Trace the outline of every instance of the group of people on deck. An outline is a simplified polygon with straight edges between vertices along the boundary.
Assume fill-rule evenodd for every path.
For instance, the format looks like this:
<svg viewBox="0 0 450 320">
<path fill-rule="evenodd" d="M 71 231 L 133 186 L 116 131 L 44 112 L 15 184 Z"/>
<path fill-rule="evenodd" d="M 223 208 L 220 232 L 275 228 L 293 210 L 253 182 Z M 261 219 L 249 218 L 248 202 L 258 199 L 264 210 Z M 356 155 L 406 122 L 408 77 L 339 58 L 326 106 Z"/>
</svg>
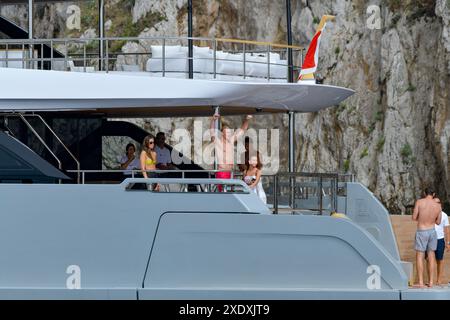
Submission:
<svg viewBox="0 0 450 320">
<path fill-rule="evenodd" d="M 145 178 L 157 177 L 150 171 L 159 170 L 171 170 L 175 168 L 172 163 L 170 150 L 165 145 L 166 138 L 164 132 L 160 132 L 156 135 L 156 139 L 151 135 L 146 136 L 142 144 L 142 150 L 139 157 L 136 157 L 136 146 L 130 142 L 126 147 L 125 154 L 119 161 L 120 163 L 120 169 L 123 170 L 125 175 L 131 175 L 131 170 L 140 170 Z"/>
<path fill-rule="evenodd" d="M 126 154 L 120 158 L 120 169 L 123 170 L 125 175 L 131 175 L 131 170 L 140 170 L 144 178 L 150 178 L 158 176 L 151 171 L 160 170 L 172 170 L 177 168 L 172 164 L 171 151 L 165 146 L 166 137 L 163 132 L 159 132 L 155 138 L 151 135 L 146 136 L 142 144 L 142 150 L 138 159 L 136 156 L 136 146 L 130 142 L 126 147 Z M 215 127 L 216 121 L 220 121 L 220 114 L 215 114 L 211 120 L 211 140 L 215 145 L 218 171 L 215 176 L 218 179 L 231 179 L 235 165 L 234 152 L 235 144 L 239 138 L 243 136 L 248 128 L 252 115 L 247 115 L 242 124 L 241 128 L 235 131 L 230 129 L 226 124 L 222 123 L 220 132 L 216 132 Z M 257 196 L 266 204 L 266 195 L 263 188 L 261 179 L 262 173 L 262 164 L 259 152 L 254 151 L 250 144 L 250 140 L 247 136 L 245 139 L 245 162 L 237 166 L 243 175 L 243 180 Z M 219 191 L 223 191 L 220 185 L 218 187 Z M 156 192 L 158 188 L 156 185 Z"/>
<path fill-rule="evenodd" d="M 220 114 L 215 114 L 212 118 L 210 123 L 211 139 L 215 144 L 216 153 L 218 160 L 218 171 L 215 178 L 222 179 L 231 179 L 231 173 L 234 168 L 235 163 L 234 158 L 234 146 L 238 139 L 244 135 L 249 125 L 249 121 L 253 118 L 251 115 L 247 115 L 239 129 L 235 131 L 230 129 L 224 122 L 221 122 L 221 129 L 220 134 L 216 129 L 216 121 L 220 120 Z M 244 182 L 250 187 L 251 191 L 258 195 L 258 196 L 266 205 L 267 199 L 262 184 L 262 164 L 260 155 L 250 144 L 250 140 L 247 136 L 245 139 L 245 162 L 237 165 L 242 174 Z"/>
<path fill-rule="evenodd" d="M 444 252 L 450 250 L 450 243 L 449 220 L 447 214 L 442 211 L 442 206 L 435 192 L 428 187 L 424 193 L 424 197 L 416 202 L 413 213 L 412 219 L 418 223 L 415 238 L 416 261 L 418 278 L 418 283 L 414 286 L 420 288 L 433 287 L 435 283 L 439 285 L 443 284 L 444 268 Z M 126 146 L 126 155 L 120 159 L 120 167 L 126 175 L 130 175 L 132 170 L 140 170 L 145 179 L 158 176 L 151 171 L 160 170 L 171 170 L 176 169 L 172 162 L 171 152 L 165 145 L 166 137 L 163 132 L 159 132 L 155 138 L 150 135 L 145 138 L 142 144 L 142 150 L 139 157 L 135 157 L 136 147 L 131 143 Z M 218 171 L 215 175 L 217 179 L 232 179 L 232 173 L 235 168 L 235 144 L 245 133 L 253 116 L 247 115 L 239 129 L 235 131 L 230 129 L 226 124 L 222 122 L 220 131 L 216 130 L 217 122 L 222 119 L 218 113 L 211 118 L 210 128 L 211 134 L 211 140 L 215 145 L 215 149 Z M 262 184 L 262 165 L 260 154 L 250 145 L 250 139 L 245 137 L 245 162 L 237 164 L 244 181 L 257 196 L 266 204 L 267 200 Z M 428 283 L 424 284 L 424 263 L 427 259 Z M 221 192 L 223 187 L 219 185 L 217 189 Z M 158 185 L 154 190 L 159 191 Z"/>
<path fill-rule="evenodd" d="M 417 229 L 415 239 L 416 261 L 418 279 L 418 283 L 414 287 L 425 288 L 424 277 L 424 259 L 428 260 L 427 261 L 428 280 L 427 287 L 433 287 L 435 283 L 435 276 L 437 270 L 437 285 L 443 285 L 444 263 L 444 250 L 450 251 L 450 243 L 449 220 L 447 214 L 443 212 L 441 203 L 435 192 L 430 188 L 426 188 L 422 199 L 417 200 L 414 209 L 412 219 L 417 222 Z"/>
</svg>

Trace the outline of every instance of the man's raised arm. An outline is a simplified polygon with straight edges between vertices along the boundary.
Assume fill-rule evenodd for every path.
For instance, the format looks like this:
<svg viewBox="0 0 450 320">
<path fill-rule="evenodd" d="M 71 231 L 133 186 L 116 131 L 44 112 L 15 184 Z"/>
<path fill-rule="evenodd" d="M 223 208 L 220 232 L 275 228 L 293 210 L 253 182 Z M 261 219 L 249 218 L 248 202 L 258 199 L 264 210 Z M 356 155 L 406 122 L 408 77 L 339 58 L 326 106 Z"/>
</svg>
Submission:
<svg viewBox="0 0 450 320">
<path fill-rule="evenodd" d="M 211 141 L 214 142 L 216 137 L 216 131 L 217 129 L 215 123 L 216 125 L 216 119 L 217 121 L 220 117 L 221 116 L 217 114 L 213 114 L 215 115 L 211 118 L 210 129 Z"/>
<path fill-rule="evenodd" d="M 236 131 L 234 136 L 235 138 L 236 139 L 244 134 L 247 130 L 249 126 L 249 120 L 253 118 L 253 116 L 251 115 L 247 115 L 242 124 L 240 128 L 237 130 Z"/>
<path fill-rule="evenodd" d="M 253 116 L 251 115 L 247 115 L 243 122 L 241 126 L 241 130 L 245 132 L 248 129 L 249 125 L 249 120 L 253 118 Z"/>
</svg>

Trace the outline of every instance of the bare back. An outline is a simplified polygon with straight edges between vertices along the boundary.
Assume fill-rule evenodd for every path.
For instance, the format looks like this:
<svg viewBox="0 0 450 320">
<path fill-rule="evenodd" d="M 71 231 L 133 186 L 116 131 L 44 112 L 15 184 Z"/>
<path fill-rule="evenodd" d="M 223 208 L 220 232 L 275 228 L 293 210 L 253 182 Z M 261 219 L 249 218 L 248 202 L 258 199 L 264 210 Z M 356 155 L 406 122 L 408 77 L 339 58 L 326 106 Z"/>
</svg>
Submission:
<svg viewBox="0 0 450 320">
<path fill-rule="evenodd" d="M 441 206 L 431 197 L 426 197 L 426 198 L 418 200 L 415 205 L 413 216 L 413 220 L 415 220 L 418 222 L 417 225 L 418 230 L 425 230 L 434 228 L 435 224 L 440 222 Z"/>
</svg>

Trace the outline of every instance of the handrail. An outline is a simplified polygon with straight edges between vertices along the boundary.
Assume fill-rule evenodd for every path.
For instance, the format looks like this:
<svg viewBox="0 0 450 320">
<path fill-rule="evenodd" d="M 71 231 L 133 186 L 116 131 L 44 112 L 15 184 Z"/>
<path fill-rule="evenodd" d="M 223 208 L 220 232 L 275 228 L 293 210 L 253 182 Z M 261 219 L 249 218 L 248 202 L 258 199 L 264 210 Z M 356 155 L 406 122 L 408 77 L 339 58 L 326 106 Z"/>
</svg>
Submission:
<svg viewBox="0 0 450 320">
<path fill-rule="evenodd" d="M 235 43 L 241 43 L 258 45 L 265 46 L 269 45 L 273 47 L 284 48 L 289 48 L 303 50 L 306 48 L 300 46 L 283 44 L 267 42 L 248 40 L 225 38 L 192 37 L 163 36 L 153 36 L 151 37 L 145 36 L 143 37 L 106 37 L 76 38 L 50 38 L 28 39 L 0 39 L 0 44 L 5 43 L 16 43 L 20 44 L 24 43 L 29 44 L 38 44 L 51 41 L 62 42 L 68 41 L 69 42 L 87 42 L 105 40 L 113 41 L 124 40 L 134 41 L 145 40 L 176 40 L 209 41 L 213 41 Z"/>
<path fill-rule="evenodd" d="M 182 179 L 178 178 L 127 178 L 119 185 L 125 186 L 127 189 L 130 185 L 138 183 L 145 184 L 151 184 L 170 185 L 177 184 L 185 186 L 184 190 L 188 191 L 187 190 L 187 185 L 213 185 L 217 186 L 219 185 L 223 186 L 242 187 L 243 191 L 238 192 L 241 193 L 250 194 L 251 191 L 248 185 L 241 180 L 223 179 L 212 179 L 186 178 Z M 224 189 L 224 193 L 231 193 Z M 210 192 L 208 187 L 206 192 Z M 231 192 L 232 194 L 234 191 L 232 188 Z"/>
<path fill-rule="evenodd" d="M 43 118 L 38 114 L 33 114 L 24 114 L 24 116 L 30 116 L 39 118 L 41 121 L 52 134 L 58 141 L 68 153 L 71 157 L 76 163 L 77 167 L 77 170 L 81 170 L 81 166 L 79 161 L 73 154 L 70 150 L 63 142 L 59 137 L 52 129 Z M 80 180 L 80 175 L 78 172 L 77 177 L 77 181 L 79 184 Z"/>
<path fill-rule="evenodd" d="M 354 175 L 352 174 L 331 173 L 321 172 L 279 172 L 275 174 L 264 174 L 261 176 L 268 177 L 278 176 L 281 177 L 312 177 L 333 178 L 342 178 L 351 177 L 350 182 L 353 182 Z M 185 170 L 158 170 L 146 170 L 146 172 L 161 173 L 179 173 L 183 174 L 188 173 L 207 173 L 230 172 L 233 177 L 243 176 L 243 173 L 241 172 L 229 170 L 216 170 L 210 169 Z M 85 169 L 81 170 L 67 170 L 67 172 L 72 173 L 80 172 L 81 173 L 132 173 L 130 174 L 142 173 L 142 170 L 138 169 L 104 169 L 100 170 L 92 169 Z"/>
<path fill-rule="evenodd" d="M 25 117 L 33 117 L 38 118 L 64 148 L 75 162 L 77 167 L 77 171 L 79 172 L 81 171 L 81 166 L 79 161 L 54 131 L 42 117 L 41 115 L 33 113 L 29 114 L 15 113 L 7 113 L 5 114 L 0 114 L 6 119 L 10 117 L 19 117 L 25 120 Z M 56 156 L 45 143 L 42 138 L 37 138 L 43 143 L 46 148 L 55 158 L 58 162 L 60 171 L 62 169 L 62 165 L 60 160 Z M 28 121 L 26 121 L 27 126 L 33 131 L 37 133 Z M 77 183 L 80 183 L 80 173 L 77 173 Z M 10 129 L 7 127 L 8 131 Z"/>
<path fill-rule="evenodd" d="M 214 70 L 195 71 L 194 74 L 209 74 L 214 80 L 219 75 L 243 77 L 243 79 L 252 78 L 264 78 L 268 81 L 275 80 L 287 80 L 287 70 L 285 76 L 277 69 L 278 74 L 271 71 L 271 66 L 280 66 L 299 70 L 300 66 L 292 64 L 271 62 L 271 53 L 281 51 L 280 54 L 286 51 L 282 49 L 299 51 L 302 60 L 304 47 L 275 43 L 236 39 L 216 38 L 198 37 L 154 36 L 152 37 L 97 37 L 80 39 L 76 38 L 19 39 L 0 39 L 0 48 L 5 47 L 7 52 L 15 50 L 11 47 L 22 45 L 22 52 L 26 49 L 31 52 L 26 56 L 18 58 L 12 58 L 6 54 L 6 58 L 0 58 L 0 62 L 6 61 L 6 65 L 15 61 L 22 61 L 22 68 L 38 69 L 44 69 L 44 63 L 48 61 L 53 71 L 54 62 L 63 61 L 65 65 L 59 65 L 58 69 L 67 70 L 69 61 L 83 61 L 83 67 L 70 71 L 88 71 L 86 65 L 90 61 L 94 63 L 94 72 L 99 66 L 99 71 L 110 72 L 109 63 L 117 61 L 120 55 L 133 55 L 137 56 L 150 55 L 151 59 L 162 60 L 162 71 L 159 67 L 148 72 L 162 73 L 163 77 L 172 73 L 186 73 L 186 70 L 167 70 L 166 61 L 173 58 L 167 56 L 165 49 L 169 41 L 177 43 L 185 41 L 199 41 L 201 46 L 208 42 L 207 47 L 212 48 L 214 52 L 212 57 L 203 58 L 195 57 L 186 57 L 187 61 L 198 60 L 213 60 Z M 143 48 L 145 52 L 124 53 L 114 50 L 109 46 L 115 41 L 138 41 Z M 226 50 L 226 52 L 243 54 L 243 58 L 237 60 L 231 59 L 217 58 L 218 43 L 242 44 L 242 49 Z M 217 61 L 226 61 L 232 63 L 243 63 L 242 73 L 233 71 L 223 73 L 217 72 Z M 87 46 L 91 43 L 101 42 L 106 44 L 106 48 L 101 55 L 87 53 Z M 154 57 L 147 47 L 153 44 L 152 41 L 156 41 L 159 46 L 162 41 L 163 57 Z M 253 74 L 249 74 L 246 65 L 267 65 L 267 72 Z M 248 61 L 246 53 L 250 53 L 267 55 L 267 61 Z M 66 52 L 62 58 L 53 57 L 53 50 L 57 45 L 62 46 L 61 50 Z M 44 56 L 43 45 L 51 46 L 50 58 Z M 248 45 L 265 46 L 265 49 L 257 50 L 250 50 Z M 70 48 L 83 51 L 81 53 L 69 54 Z M 32 50 L 36 45 L 41 46 L 40 53 Z M 90 73 L 93 68 L 89 67 Z"/>
<path fill-rule="evenodd" d="M 62 164 L 60 160 L 54 153 L 51 149 L 45 142 L 43 139 L 37 132 L 34 128 L 26 119 L 22 114 L 18 113 L 19 114 L 3 114 L 2 116 L 6 117 L 5 118 L 13 116 L 19 116 L 26 125 L 37 138 L 46 149 L 53 157 L 57 162 L 58 163 L 58 167 L 61 171 L 62 169 Z M 59 183 L 61 183 L 61 179 L 59 179 Z"/>
<path fill-rule="evenodd" d="M 281 48 L 292 49 L 304 50 L 305 48 L 300 46 L 283 44 L 279 44 L 275 43 L 258 41 L 246 40 L 227 38 L 215 38 L 216 41 L 223 42 L 236 43 L 245 44 L 249 44 L 263 46 L 268 46 Z"/>
<path fill-rule="evenodd" d="M 262 177 L 273 179 L 273 191 L 270 196 L 273 196 L 273 213 L 278 215 L 280 206 L 280 198 L 285 190 L 289 193 L 289 199 L 294 198 L 297 191 L 302 195 L 300 199 L 307 200 L 317 199 L 317 207 L 311 208 L 312 207 L 295 208 L 295 204 L 290 201 L 292 212 L 302 210 L 315 211 L 322 215 L 325 209 L 324 202 L 326 200 L 328 204 L 328 209 L 330 212 L 337 211 L 338 203 L 338 189 L 346 186 L 347 178 L 351 178 L 350 181 L 353 182 L 353 175 L 349 174 L 329 173 L 295 172 L 282 172 L 275 174 L 263 174 Z M 218 172 L 231 172 L 231 177 L 235 181 L 243 175 L 242 172 L 238 172 L 223 170 L 148 170 L 145 172 L 160 174 L 168 173 L 181 175 L 181 177 L 166 178 L 162 177 L 158 178 L 150 178 L 156 181 L 162 181 L 166 182 L 182 180 L 183 181 L 199 181 L 204 184 L 208 181 L 212 179 L 212 175 Z M 126 177 L 131 175 L 131 179 L 143 179 L 134 177 L 136 173 L 142 173 L 142 170 L 120 170 L 110 169 L 108 170 L 68 170 L 69 173 L 81 172 L 82 176 L 82 184 L 85 184 L 86 174 L 93 173 L 123 173 L 128 174 L 123 178 L 130 179 Z M 187 178 L 186 175 L 190 173 L 203 173 L 209 176 L 206 178 Z M 294 178 L 316 178 L 316 181 L 300 181 Z M 279 182 L 281 178 L 286 178 L 286 183 Z M 294 181 L 294 187 L 291 186 L 291 181 Z M 215 183 L 222 179 L 214 179 Z M 308 189 L 313 188 L 312 194 Z M 346 182 L 341 183 L 342 179 Z"/>
</svg>

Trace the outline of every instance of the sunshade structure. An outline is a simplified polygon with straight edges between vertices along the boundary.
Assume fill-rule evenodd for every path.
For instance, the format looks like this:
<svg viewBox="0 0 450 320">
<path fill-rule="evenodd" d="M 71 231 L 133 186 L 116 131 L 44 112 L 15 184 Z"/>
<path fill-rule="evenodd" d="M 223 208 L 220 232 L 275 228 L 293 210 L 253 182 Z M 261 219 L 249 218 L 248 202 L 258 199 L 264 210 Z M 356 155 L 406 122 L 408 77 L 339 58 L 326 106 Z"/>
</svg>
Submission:
<svg viewBox="0 0 450 320">
<path fill-rule="evenodd" d="M 220 106 L 223 113 L 234 114 L 242 114 L 258 112 L 315 112 L 340 103 L 353 94 L 353 90 L 328 85 L 291 83 L 256 83 L 164 78 L 159 78 L 142 75 L 131 75 L 124 73 L 88 73 L 49 71 L 1 68 L 0 73 L 0 82 L 2 86 L 0 93 L 0 112 L 19 111 L 100 113 L 110 117 L 163 116 L 196 116 L 212 114 L 212 107 Z"/>
</svg>

